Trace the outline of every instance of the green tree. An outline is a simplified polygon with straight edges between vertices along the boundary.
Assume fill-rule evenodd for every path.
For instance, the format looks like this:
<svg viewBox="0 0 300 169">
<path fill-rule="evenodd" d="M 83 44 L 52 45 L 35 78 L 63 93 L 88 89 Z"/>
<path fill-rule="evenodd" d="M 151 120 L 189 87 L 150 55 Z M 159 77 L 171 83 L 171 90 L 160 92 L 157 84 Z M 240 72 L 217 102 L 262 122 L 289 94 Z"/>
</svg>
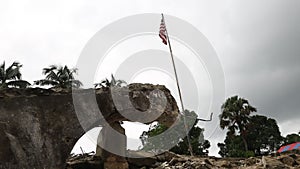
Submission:
<svg viewBox="0 0 300 169">
<path fill-rule="evenodd" d="M 274 150 L 279 148 L 282 143 L 283 139 L 279 130 L 279 128 L 275 119 L 269 118 L 259 115 L 254 115 L 256 116 L 251 116 L 250 119 L 248 126 L 247 124 L 247 129 L 248 133 L 246 137 L 249 146 L 249 150 L 251 150 L 258 156 L 271 153 Z"/>
<path fill-rule="evenodd" d="M 220 148 L 219 154 L 223 157 L 245 157 L 254 156 L 254 155 L 258 156 L 271 153 L 271 152 L 279 147 L 282 143 L 283 138 L 280 133 L 276 120 L 259 115 L 255 115 L 249 117 L 249 122 L 246 126 L 247 133 L 246 138 L 248 146 L 248 151 L 245 151 L 243 141 L 242 135 L 232 135 L 229 130 L 223 143 L 218 143 L 218 147 Z"/>
<path fill-rule="evenodd" d="M 249 117 L 251 112 L 256 112 L 256 108 L 252 107 L 246 99 L 240 98 L 238 96 L 234 96 L 232 97 L 227 99 L 225 103 L 222 105 L 221 109 L 222 111 L 220 117 L 220 127 L 223 129 L 228 128 L 229 132 L 228 134 L 231 135 L 235 135 L 236 130 L 238 131 L 241 136 L 242 139 L 244 144 L 244 150 L 248 152 L 248 147 L 246 139 L 247 129 L 246 131 L 246 126 L 249 122 Z"/>
<path fill-rule="evenodd" d="M 284 144 L 289 144 L 297 142 L 300 142 L 300 131 L 298 134 L 294 133 L 290 134 L 287 135 L 284 140 Z"/>
<path fill-rule="evenodd" d="M 208 149 L 210 147 L 210 143 L 208 140 L 204 140 L 204 136 L 203 135 L 204 129 L 201 128 L 194 125 L 190 131 L 189 130 L 189 134 L 193 151 L 194 154 L 197 155 L 203 155 L 207 156 L 209 152 Z M 171 151 L 177 154 L 191 155 L 190 154 L 188 145 L 188 141 L 187 138 L 185 138 L 170 150 Z"/>
<path fill-rule="evenodd" d="M 142 150 L 149 151 L 158 152 L 166 150 L 164 149 L 165 145 L 163 140 L 171 140 L 173 141 L 172 144 L 179 141 L 176 138 L 173 134 L 169 135 L 166 135 L 166 137 L 160 137 L 157 139 L 153 139 L 151 140 L 152 137 L 159 135 L 166 131 L 169 128 L 164 125 L 160 124 L 156 124 L 156 125 L 150 127 L 148 131 L 144 131 L 140 137 L 142 144 L 143 145 Z M 166 138 L 167 137 L 169 138 Z"/>
<path fill-rule="evenodd" d="M 54 87 L 55 88 L 68 88 L 68 89 L 73 87 L 75 88 L 79 88 L 82 84 L 79 80 L 75 80 L 73 75 L 77 73 L 77 69 L 76 68 L 70 69 L 66 66 L 62 67 L 63 66 L 52 65 L 48 67 L 50 68 L 44 68 L 43 70 L 43 74 L 46 76 L 45 79 L 38 80 L 34 82 L 37 85 L 46 86 L 44 85 L 49 85 Z"/>
<path fill-rule="evenodd" d="M 152 137 L 156 136 L 164 132 L 169 132 L 165 130 L 169 129 L 164 125 L 158 124 L 150 128 L 148 132 L 142 132 L 144 133 L 140 136 L 143 146 L 142 150 L 159 152 L 159 150 L 163 150 L 163 147 L 165 147 L 165 141 L 162 140 L 173 140 L 170 142 L 166 144 L 170 144 L 177 145 L 170 149 L 170 151 L 171 151 L 178 154 L 183 154 L 187 155 L 189 154 L 188 147 L 188 142 L 186 137 L 184 138 L 179 138 L 178 135 L 179 131 L 180 133 L 185 132 L 183 126 L 183 117 L 182 115 L 180 119 L 178 125 L 172 126 L 175 127 L 171 130 L 172 131 L 164 136 L 166 137 L 160 137 L 161 140 L 151 140 L 151 136 Z M 196 126 L 198 122 L 197 118 L 197 114 L 195 112 L 186 110 L 185 113 L 187 126 L 191 129 L 188 134 L 190 138 L 192 146 L 193 151 L 195 155 L 208 155 L 208 148 L 210 147 L 210 143 L 208 140 L 204 140 L 203 131 L 205 130 L 201 128 L 197 126 Z"/>
<path fill-rule="evenodd" d="M 224 141 L 224 143 L 218 143 L 218 147 L 220 148 L 219 154 L 223 157 L 246 157 L 247 155 L 245 150 L 244 149 L 244 145 L 242 139 L 240 135 L 233 135 L 228 132 Z"/>
<path fill-rule="evenodd" d="M 7 69 L 4 61 L 0 66 L 0 89 L 11 87 L 25 88 L 31 85 L 30 84 L 30 83 L 24 80 L 21 79 L 22 75 L 20 71 L 20 69 L 22 66 L 21 64 L 17 62 L 13 62 Z"/>
<path fill-rule="evenodd" d="M 107 78 L 101 81 L 101 83 L 98 83 L 94 84 L 95 88 L 101 87 L 99 88 L 106 87 L 120 87 L 125 84 L 126 85 L 127 83 L 123 80 L 116 80 L 114 76 L 113 75 L 112 73 L 111 76 L 111 80 L 110 82 Z"/>
</svg>

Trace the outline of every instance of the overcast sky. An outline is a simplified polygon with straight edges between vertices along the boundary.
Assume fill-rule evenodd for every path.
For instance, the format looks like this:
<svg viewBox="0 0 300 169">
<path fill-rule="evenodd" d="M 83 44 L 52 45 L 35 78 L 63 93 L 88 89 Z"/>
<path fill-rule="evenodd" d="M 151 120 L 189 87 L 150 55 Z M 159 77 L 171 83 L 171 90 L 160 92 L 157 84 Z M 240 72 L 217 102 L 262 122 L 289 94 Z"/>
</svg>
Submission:
<svg viewBox="0 0 300 169">
<path fill-rule="evenodd" d="M 150 1 L 140 0 L 126 1 L 122 0 L 98 1 L 93 0 L 89 1 L 59 0 L 46 1 L 36 0 L 0 0 L 0 62 L 5 61 L 11 63 L 16 60 L 23 64 L 23 78 L 31 82 L 42 77 L 41 73 L 43 68 L 51 64 L 65 64 L 75 66 L 80 53 L 87 42 L 95 33 L 108 24 L 127 16 L 144 13 L 163 13 L 177 17 L 190 23 L 205 35 L 215 49 L 221 62 L 225 76 L 226 91 L 225 98 L 235 95 L 248 99 L 253 106 L 257 107 L 258 113 L 276 119 L 283 135 L 300 130 L 300 108 L 298 107 L 300 99 L 300 56 L 300 0 L 269 0 L 263 1 L 259 0 L 237 1 L 226 0 L 218 1 L 191 0 L 187 1 L 171 0 L 154 0 Z M 217 155 L 216 143 L 222 141 L 224 135 L 220 134 L 211 140 L 213 147 L 211 151 L 213 155 Z M 218 118 L 213 121 L 217 126 Z"/>
</svg>

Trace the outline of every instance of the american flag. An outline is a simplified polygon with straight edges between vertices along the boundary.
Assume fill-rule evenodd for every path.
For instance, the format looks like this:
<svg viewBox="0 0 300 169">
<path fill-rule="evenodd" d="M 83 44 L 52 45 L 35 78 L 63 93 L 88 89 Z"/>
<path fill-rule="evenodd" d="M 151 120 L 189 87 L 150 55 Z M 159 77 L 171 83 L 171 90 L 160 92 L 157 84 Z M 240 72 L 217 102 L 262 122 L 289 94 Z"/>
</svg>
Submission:
<svg viewBox="0 0 300 169">
<path fill-rule="evenodd" d="M 163 19 L 161 19 L 160 29 L 159 32 L 159 36 L 162 40 L 162 42 L 166 45 L 167 45 L 167 41 L 166 28 L 165 24 Z"/>
</svg>

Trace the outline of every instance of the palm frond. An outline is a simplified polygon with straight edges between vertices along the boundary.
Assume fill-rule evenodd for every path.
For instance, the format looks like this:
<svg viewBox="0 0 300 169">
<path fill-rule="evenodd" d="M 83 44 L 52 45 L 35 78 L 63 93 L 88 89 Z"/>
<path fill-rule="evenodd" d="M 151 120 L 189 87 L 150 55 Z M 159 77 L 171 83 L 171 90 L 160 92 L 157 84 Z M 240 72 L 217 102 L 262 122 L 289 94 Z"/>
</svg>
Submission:
<svg viewBox="0 0 300 169">
<path fill-rule="evenodd" d="M 4 63 L 0 65 L 0 74 L 1 88 L 5 88 L 9 86 L 17 87 L 21 88 L 25 88 L 29 86 L 30 84 L 29 82 L 22 80 L 21 79 L 20 67 L 21 69 L 22 65 L 18 62 L 13 62 L 6 70 L 5 66 L 5 62 L 2 62 Z"/>
<path fill-rule="evenodd" d="M 50 65 L 49 68 L 44 68 L 43 71 L 44 76 L 45 75 L 52 71 L 57 70 L 57 66 L 55 65 Z"/>
<path fill-rule="evenodd" d="M 0 89 L 4 89 L 8 87 L 6 83 L 0 83 Z"/>
<path fill-rule="evenodd" d="M 6 78 L 7 80 L 16 79 L 21 79 L 20 67 L 12 68 L 14 67 L 11 68 L 6 70 Z"/>
<path fill-rule="evenodd" d="M 5 71 L 5 62 L 3 62 L 0 66 L 0 80 L 3 80 Z"/>
<path fill-rule="evenodd" d="M 50 80 L 57 81 L 59 77 L 58 78 L 57 74 L 52 70 L 48 72 L 46 76 L 46 79 Z"/>
<path fill-rule="evenodd" d="M 114 77 L 112 73 L 111 76 L 111 83 L 110 81 L 111 85 L 112 86 L 116 86 L 116 82 L 117 83 L 115 78 Z"/>
<path fill-rule="evenodd" d="M 11 70 L 12 69 L 19 67 L 22 67 L 22 64 L 21 66 L 19 62 L 13 62 L 6 70 L 7 72 Z"/>
<path fill-rule="evenodd" d="M 55 87 L 65 88 L 78 87 L 82 86 L 82 84 L 79 80 L 75 80 L 74 77 L 74 73 L 76 73 L 77 69 L 69 69 L 67 65 L 63 66 L 51 65 L 47 68 L 44 68 L 42 73 L 46 75 L 45 79 L 35 81 L 35 84 L 40 85 L 51 85 Z"/>
<path fill-rule="evenodd" d="M 122 80 L 116 80 L 114 76 L 113 75 L 112 73 L 111 75 L 111 79 L 110 81 L 106 78 L 99 83 L 96 83 L 94 84 L 95 88 L 100 87 L 100 88 L 103 87 L 122 87 L 124 83 L 125 85 L 127 84 L 126 81 Z"/>
<path fill-rule="evenodd" d="M 99 88 L 103 87 L 101 83 L 95 83 L 94 86 L 94 88 L 101 87 Z"/>
<path fill-rule="evenodd" d="M 5 70 L 5 61 L 0 65 L 0 69 Z"/>
<path fill-rule="evenodd" d="M 59 66 L 57 68 L 57 74 L 59 77 L 63 75 L 65 73 L 65 69 L 66 65 L 65 67 Z"/>
</svg>

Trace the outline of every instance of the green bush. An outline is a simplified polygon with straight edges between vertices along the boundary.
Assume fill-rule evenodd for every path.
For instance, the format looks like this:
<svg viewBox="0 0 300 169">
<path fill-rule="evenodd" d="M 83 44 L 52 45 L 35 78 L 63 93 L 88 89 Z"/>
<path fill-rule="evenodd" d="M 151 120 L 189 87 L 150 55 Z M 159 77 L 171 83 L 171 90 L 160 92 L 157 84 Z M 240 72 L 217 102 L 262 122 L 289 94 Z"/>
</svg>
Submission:
<svg viewBox="0 0 300 169">
<path fill-rule="evenodd" d="M 244 153 L 244 157 L 249 158 L 250 157 L 254 157 L 255 155 L 256 154 L 252 151 L 247 151 L 245 152 Z"/>
</svg>

